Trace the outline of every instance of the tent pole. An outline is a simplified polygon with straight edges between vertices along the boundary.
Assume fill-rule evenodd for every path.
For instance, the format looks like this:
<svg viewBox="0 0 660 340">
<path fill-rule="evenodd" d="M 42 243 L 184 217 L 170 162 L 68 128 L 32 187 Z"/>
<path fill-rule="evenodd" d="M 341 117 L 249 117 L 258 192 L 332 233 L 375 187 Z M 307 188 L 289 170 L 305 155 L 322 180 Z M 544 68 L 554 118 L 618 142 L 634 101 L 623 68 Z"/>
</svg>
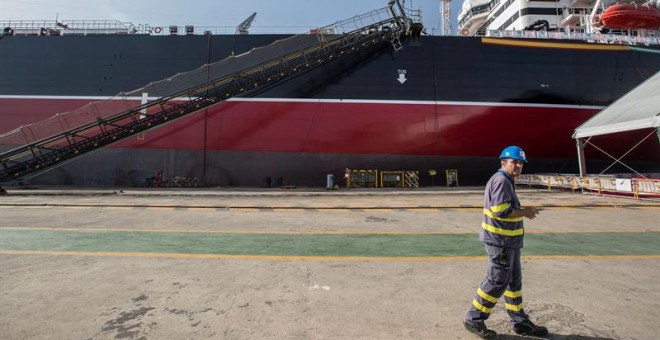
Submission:
<svg viewBox="0 0 660 340">
<path fill-rule="evenodd" d="M 578 138 L 577 137 L 576 142 L 578 157 L 579 169 L 579 173 L 580 177 L 585 177 L 586 175 L 586 165 L 584 152 L 584 148 L 587 143 L 582 139 L 584 138 Z"/>
</svg>

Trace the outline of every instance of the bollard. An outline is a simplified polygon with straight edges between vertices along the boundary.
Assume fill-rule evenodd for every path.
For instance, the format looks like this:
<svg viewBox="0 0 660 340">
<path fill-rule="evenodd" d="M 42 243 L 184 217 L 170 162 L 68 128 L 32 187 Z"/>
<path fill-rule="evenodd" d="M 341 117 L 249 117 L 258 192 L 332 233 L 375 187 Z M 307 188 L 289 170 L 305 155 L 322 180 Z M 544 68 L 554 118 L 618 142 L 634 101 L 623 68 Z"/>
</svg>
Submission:
<svg viewBox="0 0 660 340">
<path fill-rule="evenodd" d="M 330 190 L 334 189 L 334 176 L 331 174 L 327 174 L 326 179 L 326 190 Z"/>
</svg>

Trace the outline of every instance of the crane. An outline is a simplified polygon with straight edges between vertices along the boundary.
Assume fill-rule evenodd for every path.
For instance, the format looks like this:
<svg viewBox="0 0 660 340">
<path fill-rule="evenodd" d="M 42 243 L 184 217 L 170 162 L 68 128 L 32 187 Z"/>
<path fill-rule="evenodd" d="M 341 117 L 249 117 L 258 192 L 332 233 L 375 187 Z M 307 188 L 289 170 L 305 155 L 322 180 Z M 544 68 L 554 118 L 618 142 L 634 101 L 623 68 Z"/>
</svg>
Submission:
<svg viewBox="0 0 660 340">
<path fill-rule="evenodd" d="M 248 29 L 249 29 L 257 14 L 257 12 L 255 12 L 247 18 L 236 27 L 235 35 L 236 34 L 240 34 L 244 35 L 249 33 Z"/>
<path fill-rule="evenodd" d="M 451 35 L 451 29 L 452 31 L 451 24 L 451 4 L 452 0 L 440 0 L 440 4 L 441 26 L 441 35 L 446 36 Z"/>
</svg>

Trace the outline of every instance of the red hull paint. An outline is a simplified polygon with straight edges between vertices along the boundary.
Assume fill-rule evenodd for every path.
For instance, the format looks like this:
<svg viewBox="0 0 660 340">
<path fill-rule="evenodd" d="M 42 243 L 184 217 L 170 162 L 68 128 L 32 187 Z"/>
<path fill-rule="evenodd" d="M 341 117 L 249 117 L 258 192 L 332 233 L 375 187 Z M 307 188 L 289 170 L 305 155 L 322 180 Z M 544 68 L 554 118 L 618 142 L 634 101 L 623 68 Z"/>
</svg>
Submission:
<svg viewBox="0 0 660 340">
<path fill-rule="evenodd" d="M 346 154 L 432 155 L 466 157 L 490 157 L 506 145 L 517 144 L 528 150 L 530 157 L 557 158 L 576 158 L 575 142 L 571 137 L 574 129 L 599 110 L 592 107 L 551 107 L 536 105 L 501 105 L 448 103 L 317 100 L 248 100 L 224 102 L 167 125 L 114 145 L 113 147 L 264 152 L 288 152 Z M 87 104 L 90 100 L 70 99 L 0 99 L 0 120 L 3 132 L 21 125 L 49 118 L 56 107 L 59 111 L 71 110 Z M 636 142 L 624 143 L 616 141 L 640 135 L 635 132 L 600 139 L 596 144 L 605 148 L 614 155 L 621 155 Z M 657 143 L 647 143 L 628 157 L 643 160 L 660 160 Z M 605 158 L 597 152 L 588 151 L 587 157 Z"/>
</svg>

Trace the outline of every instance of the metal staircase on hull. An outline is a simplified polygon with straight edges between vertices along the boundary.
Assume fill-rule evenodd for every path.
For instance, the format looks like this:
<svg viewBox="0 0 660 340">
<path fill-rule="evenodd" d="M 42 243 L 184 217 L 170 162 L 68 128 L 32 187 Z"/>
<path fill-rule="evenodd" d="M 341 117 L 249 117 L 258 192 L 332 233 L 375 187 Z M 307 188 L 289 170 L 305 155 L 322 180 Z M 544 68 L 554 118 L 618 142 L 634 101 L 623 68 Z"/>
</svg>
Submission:
<svg viewBox="0 0 660 340">
<path fill-rule="evenodd" d="M 84 124 L 13 149 L 0 155 L 0 182 L 19 181 L 38 175 L 119 141 L 170 122 L 236 96 L 249 94 L 331 62 L 354 56 L 366 57 L 396 43 L 394 49 L 401 48 L 399 39 L 409 28 L 409 22 L 398 1 L 391 0 L 387 7 L 379 11 L 386 14 L 384 19 L 343 34 L 336 34 L 336 31 L 320 29 L 318 33 L 318 42 L 310 46 L 287 53 L 275 58 L 259 62 L 187 89 L 171 94 L 107 117 L 99 118 L 92 122 Z M 232 58 L 240 62 L 241 56 Z"/>
</svg>

